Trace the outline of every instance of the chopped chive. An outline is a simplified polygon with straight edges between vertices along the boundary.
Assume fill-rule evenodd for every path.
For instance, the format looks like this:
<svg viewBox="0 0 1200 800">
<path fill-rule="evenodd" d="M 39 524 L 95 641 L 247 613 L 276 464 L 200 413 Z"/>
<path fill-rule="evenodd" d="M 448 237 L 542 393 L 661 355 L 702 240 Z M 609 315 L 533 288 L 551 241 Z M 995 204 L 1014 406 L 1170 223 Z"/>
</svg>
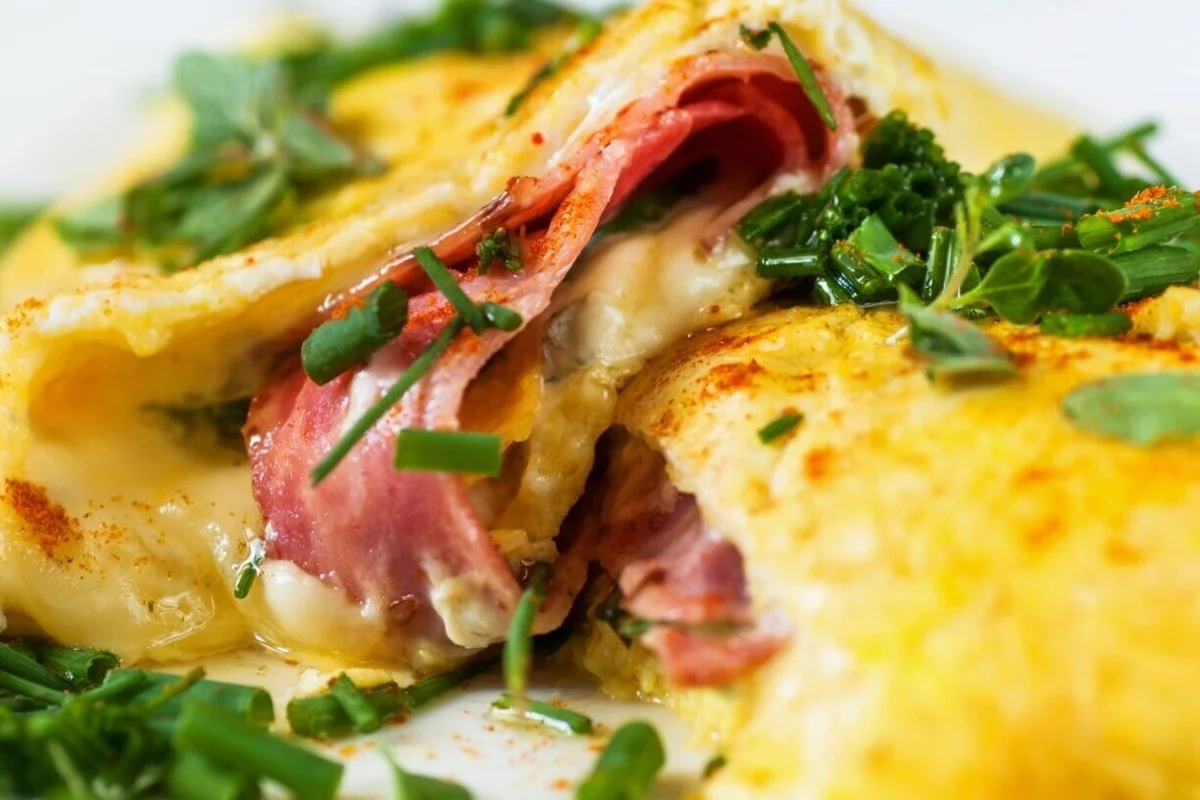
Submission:
<svg viewBox="0 0 1200 800">
<path fill-rule="evenodd" d="M 1074 224 L 1057 220 L 1024 220 L 1023 224 L 1031 234 L 1033 248 L 1039 250 L 1062 249 L 1076 249 L 1081 247 L 1076 232 Z"/>
<path fill-rule="evenodd" d="M 1161 293 L 1170 285 L 1194 283 L 1198 279 L 1197 258 L 1193 253 L 1183 247 L 1168 245 L 1153 245 L 1133 252 L 1114 256 L 1111 260 L 1126 277 L 1127 286 L 1120 303 Z"/>
<path fill-rule="evenodd" d="M 761 278 L 776 279 L 815 277 L 824 274 L 823 257 L 821 251 L 815 248 L 795 247 L 791 248 L 764 248 L 759 252 L 756 269 L 756 275 Z"/>
<path fill-rule="evenodd" d="M 477 432 L 430 430 L 412 428 L 401 430 L 397 438 L 394 466 L 401 470 L 461 473 L 497 477 L 500 473 L 503 461 L 503 441 L 498 435 Z"/>
<path fill-rule="evenodd" d="M 149 673 L 140 669 L 126 669 L 110 672 L 103 683 L 99 686 L 85 692 L 79 697 L 84 698 L 91 702 L 115 700 L 113 699 L 127 700 L 133 697 L 144 688 L 149 681 Z"/>
<path fill-rule="evenodd" d="M 194 699 L 223 710 L 249 725 L 260 728 L 268 727 L 275 719 L 273 700 L 269 693 L 260 687 L 209 680 L 199 680 L 187 688 L 186 700 L 190 701 Z M 162 673 L 120 669 L 112 672 L 98 691 L 108 688 L 111 684 L 125 680 L 130 673 L 140 673 L 143 681 L 137 692 L 127 697 L 129 701 L 151 701 L 165 691 L 172 691 L 172 696 L 156 710 L 159 716 L 173 716 L 181 710 L 185 698 L 177 696 L 179 692 L 176 686 L 183 680 L 178 676 Z"/>
<path fill-rule="evenodd" d="M 562 733 L 571 734 L 590 735 L 594 729 L 593 721 L 585 715 L 544 702 L 526 698 L 516 699 L 512 694 L 505 692 L 492 703 L 493 714 L 502 719 L 519 720 L 539 725 Z"/>
<path fill-rule="evenodd" d="M 6 673 L 12 677 L 33 683 L 47 689 L 60 690 L 70 689 L 70 682 L 41 664 L 32 657 L 8 645 L 0 644 L 0 674 Z"/>
<path fill-rule="evenodd" d="M 930 246 L 926 260 L 926 267 L 921 296 L 924 303 L 930 303 L 941 294 L 949 278 L 952 264 L 957 263 L 957 237 L 952 229 L 942 226 L 938 226 L 933 229 Z"/>
<path fill-rule="evenodd" d="M 1124 207 L 1110 211 L 1104 211 L 1083 217 L 1077 224 L 1078 239 L 1084 248 L 1112 255 L 1134 251 L 1152 244 L 1163 242 L 1188 231 L 1200 224 L 1200 197 L 1180 188 L 1160 189 L 1138 194 Z"/>
<path fill-rule="evenodd" d="M 234 589 L 234 595 L 236 599 L 246 599 L 256 579 L 261 571 L 261 566 L 266 554 L 265 544 L 262 539 L 254 538 L 250 542 L 248 554 L 246 560 L 242 563 Z"/>
<path fill-rule="evenodd" d="M 1091 137 L 1086 135 L 1078 138 L 1071 146 L 1071 154 L 1087 165 L 1095 174 L 1102 188 L 1108 193 L 1118 197 L 1129 194 L 1129 183 L 1121 174 L 1114 161 L 1110 150 L 1104 147 Z"/>
<path fill-rule="evenodd" d="M 178 800 L 251 800 L 262 796 L 256 779 L 244 773 L 231 770 L 221 766 L 195 751 L 185 750 L 176 755 L 169 768 L 167 782 L 171 798 Z"/>
<path fill-rule="evenodd" d="M 390 410 L 397 404 L 406 392 L 416 384 L 450 345 L 463 327 L 462 317 L 455 317 L 442 331 L 429 347 L 414 361 L 380 399 L 368 409 L 338 441 L 331 450 L 314 469 L 311 478 L 314 486 L 330 474 L 364 435 Z"/>
<path fill-rule="evenodd" d="M 61 705 L 70 696 L 63 692 L 49 688 L 39 683 L 0 670 L 0 689 L 6 689 L 16 694 L 35 699 L 53 705 Z"/>
<path fill-rule="evenodd" d="M 52 643 L 36 642 L 29 645 L 38 662 L 53 672 L 66 679 L 76 690 L 89 688 L 102 682 L 107 674 L 120 663 L 115 654 L 103 650 L 68 647 Z"/>
<path fill-rule="evenodd" d="M 521 596 L 512 618 L 503 652 L 503 668 L 507 690 L 513 695 L 519 698 L 524 696 L 527 684 L 531 658 L 533 624 L 545 598 L 549 582 L 550 566 L 539 561 L 533 565 L 530 571 L 527 585 Z"/>
<path fill-rule="evenodd" d="M 849 292 L 839 279 L 835 277 L 825 276 L 815 279 L 813 292 L 815 301 L 820 305 L 833 306 L 854 302 Z"/>
<path fill-rule="evenodd" d="M 1091 314 L 1053 313 L 1044 314 L 1040 322 L 1040 327 L 1043 332 L 1060 337 L 1117 336 L 1128 332 L 1133 325 L 1127 314 L 1120 312 L 1108 312 Z"/>
<path fill-rule="evenodd" d="M 576 791 L 576 800 L 611 800 L 615 798 L 638 800 L 647 796 L 665 762 L 665 753 L 661 739 L 651 724 L 640 719 L 623 724 L 615 733 L 590 774 Z"/>
<path fill-rule="evenodd" d="M 506 332 L 516 331 L 523 323 L 523 319 L 519 313 L 509 308 L 489 301 L 485 301 L 479 305 L 488 323 L 493 327 Z"/>
<path fill-rule="evenodd" d="M 495 659 L 479 659 L 468 664 L 425 679 L 403 689 L 393 682 L 359 689 L 360 693 L 382 719 L 386 720 L 402 713 L 414 711 L 426 705 L 494 665 Z M 335 739 L 355 732 L 354 724 L 339 701 L 330 693 L 292 699 L 285 708 L 289 724 L 296 735 L 320 739 Z"/>
<path fill-rule="evenodd" d="M 222 709 L 190 698 L 183 706 L 173 736 L 176 747 L 195 751 L 217 763 L 258 776 L 267 777 L 289 789 L 300 800 L 334 800 L 344 769 L 342 764 L 327 760 L 303 747 L 273 736 L 266 732 L 252 727 Z"/>
<path fill-rule="evenodd" d="M 744 25 L 740 29 L 742 38 L 752 47 L 757 50 L 763 50 L 768 44 L 772 33 L 776 35 L 805 94 L 826 126 L 832 131 L 837 131 L 837 121 L 830 105 L 810 64 L 782 26 L 776 21 L 768 23 L 766 30 L 755 31 Z"/>
<path fill-rule="evenodd" d="M 315 329 L 305 340 L 301 348 L 301 364 L 308 377 L 320 386 L 329 382 L 355 364 L 363 361 L 397 337 L 406 323 L 408 310 L 408 298 L 404 291 L 391 282 L 384 282 L 371 293 L 361 307 L 351 308 L 344 317 L 331 319 Z"/>
<path fill-rule="evenodd" d="M 1094 198 L 1081 197 L 1041 190 L 1032 190 L 1019 197 L 1004 203 L 999 207 L 1001 211 L 1023 218 L 1050 220 L 1072 221 L 1080 216 L 1103 209 L 1106 204 Z"/>
<path fill-rule="evenodd" d="M 400 691 L 403 705 L 410 710 L 419 709 L 453 689 L 490 668 L 495 664 L 495 658 L 483 658 L 471 663 L 422 680 Z"/>
<path fill-rule="evenodd" d="M 505 117 L 512 116 L 524 101 L 535 88 L 558 72 L 578 52 L 599 36 L 603 29 L 603 23 L 593 18 L 585 17 L 580 19 L 574 31 L 557 54 L 534 74 L 522 89 L 512 96 L 504 112 Z"/>
<path fill-rule="evenodd" d="M 379 712 L 347 675 L 343 673 L 336 678 L 330 685 L 330 693 L 339 703 L 350 719 L 356 731 L 363 733 L 368 733 L 377 730 L 382 726 L 383 720 Z"/>
<path fill-rule="evenodd" d="M 355 724 L 340 701 L 330 693 L 292 699 L 286 706 L 286 715 L 293 733 L 302 737 L 318 739 L 336 739 L 356 732 Z M 400 687 L 392 681 L 386 684 L 358 689 L 360 694 L 382 720 L 389 720 L 407 709 Z"/>
<path fill-rule="evenodd" d="M 773 441 L 788 433 L 804 420 L 803 415 L 797 412 L 785 412 L 761 428 L 758 432 L 758 436 L 761 442 L 765 444 Z"/>
<path fill-rule="evenodd" d="M 747 243 L 755 247 L 761 247 L 766 240 L 774 237 L 790 221 L 797 211 L 805 205 L 805 199 L 795 192 L 789 191 L 768 198 L 757 205 L 743 216 L 737 223 L 738 234 Z"/>
<path fill-rule="evenodd" d="M 477 333 L 483 333 L 487 327 L 487 322 L 481 310 L 463 290 L 454 276 L 431 248 L 423 246 L 413 250 L 416 260 L 437 288 L 457 311 L 460 318 Z"/>
</svg>

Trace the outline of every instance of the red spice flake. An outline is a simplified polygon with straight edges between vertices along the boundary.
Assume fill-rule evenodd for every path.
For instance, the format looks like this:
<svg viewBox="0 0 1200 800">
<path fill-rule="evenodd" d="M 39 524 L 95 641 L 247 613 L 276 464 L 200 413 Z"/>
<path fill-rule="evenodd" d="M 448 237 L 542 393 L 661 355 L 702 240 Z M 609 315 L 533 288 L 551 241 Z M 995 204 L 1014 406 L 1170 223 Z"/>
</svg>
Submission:
<svg viewBox="0 0 1200 800">
<path fill-rule="evenodd" d="M 543 144 L 545 140 L 543 134 L 539 132 L 532 133 L 531 141 L 535 146 L 539 146 Z"/>
<path fill-rule="evenodd" d="M 43 487 L 23 480 L 8 478 L 5 482 L 5 496 L 9 504 L 28 526 L 27 532 L 48 557 L 54 557 L 57 549 L 78 539 L 80 535 L 76 521 L 68 516 L 63 506 L 50 499 Z"/>
<path fill-rule="evenodd" d="M 572 785 L 572 781 L 566 778 L 559 778 L 551 782 L 550 787 L 552 790 L 559 791 L 566 791 L 570 789 Z"/>
<path fill-rule="evenodd" d="M 809 480 L 817 481 L 827 477 L 830 471 L 831 462 L 835 455 L 835 451 L 828 447 L 818 447 L 806 454 L 804 467 L 805 473 Z"/>
<path fill-rule="evenodd" d="M 1049 519 L 1030 527 L 1026 532 L 1024 537 L 1027 544 L 1032 547 L 1039 548 L 1050 544 L 1061 536 L 1063 532 L 1063 525 L 1061 519 Z"/>
<path fill-rule="evenodd" d="M 702 394 L 706 396 L 712 396 L 748 388 L 753 385 L 757 376 L 765 373 L 765 369 L 754 360 L 746 364 L 722 364 L 715 367 L 706 376 Z"/>
<path fill-rule="evenodd" d="M 337 751 L 340 756 L 347 758 L 354 756 L 358 751 L 357 745 L 352 744 L 348 744 L 340 747 Z"/>
<path fill-rule="evenodd" d="M 1168 195 L 1168 189 L 1164 186 L 1152 186 L 1144 189 L 1138 192 L 1130 199 L 1126 205 L 1130 206 L 1142 204 L 1162 199 Z"/>
</svg>

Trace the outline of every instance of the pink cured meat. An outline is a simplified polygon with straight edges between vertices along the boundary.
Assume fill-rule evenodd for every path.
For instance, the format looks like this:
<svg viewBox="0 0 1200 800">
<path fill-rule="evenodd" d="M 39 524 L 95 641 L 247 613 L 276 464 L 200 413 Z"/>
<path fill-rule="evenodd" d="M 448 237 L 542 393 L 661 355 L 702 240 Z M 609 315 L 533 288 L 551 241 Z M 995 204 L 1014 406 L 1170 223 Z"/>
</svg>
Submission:
<svg viewBox="0 0 1200 800">
<path fill-rule="evenodd" d="M 448 474 L 396 471 L 392 465 L 395 437 L 402 427 L 456 429 L 463 392 L 480 369 L 515 333 L 461 333 L 437 363 L 319 486 L 310 485 L 309 474 L 345 430 L 435 338 L 455 313 L 404 254 L 384 265 L 376 275 L 330 305 L 343 306 L 388 279 L 415 293 L 405 333 L 362 366 L 321 387 L 313 384 L 296 365 L 262 387 L 255 396 L 246 430 L 256 499 L 265 517 L 269 557 L 289 561 L 360 602 L 373 602 L 383 609 L 397 648 L 478 648 L 502 639 L 522 587 L 474 514 L 462 478 Z M 844 132 L 853 130 L 852 113 L 833 85 L 825 87 L 839 119 L 839 135 L 825 130 L 784 61 L 776 56 L 710 53 L 684 62 L 661 83 L 658 93 L 628 106 L 580 147 L 577 153 L 541 178 L 514 177 L 507 191 L 467 221 L 431 244 L 475 301 L 496 301 L 517 310 L 528 323 L 547 308 L 552 294 L 602 221 L 657 174 L 700 158 L 716 158 L 722 171 L 743 170 L 758 184 L 778 170 L 809 170 L 822 180 L 842 165 Z M 496 268 L 479 276 L 471 258 L 476 240 L 498 225 L 525 226 L 524 269 L 515 275 Z M 560 625 L 587 572 L 575 557 L 572 569 L 557 569 L 536 629 L 545 631 Z"/>
</svg>

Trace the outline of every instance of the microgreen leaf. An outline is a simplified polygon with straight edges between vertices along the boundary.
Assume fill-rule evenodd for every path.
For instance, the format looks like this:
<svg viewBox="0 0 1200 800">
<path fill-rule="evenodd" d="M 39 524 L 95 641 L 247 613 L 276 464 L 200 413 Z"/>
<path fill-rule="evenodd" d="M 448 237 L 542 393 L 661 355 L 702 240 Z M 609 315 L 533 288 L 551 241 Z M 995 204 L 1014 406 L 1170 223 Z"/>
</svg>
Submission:
<svg viewBox="0 0 1200 800">
<path fill-rule="evenodd" d="M 1019 153 L 1004 157 L 990 165 L 978 178 L 982 190 L 992 204 L 998 205 L 1015 199 L 1027 191 L 1033 183 L 1036 171 L 1036 161 L 1029 154 Z"/>
<path fill-rule="evenodd" d="M 1131 444 L 1147 446 L 1166 441 L 1192 438 L 1200 433 L 1200 372 L 1125 373 L 1078 386 L 1063 399 L 1062 411 L 1077 427 L 1087 432 L 1120 439 Z"/>
<path fill-rule="evenodd" d="M 645 721 L 635 720 L 622 725 L 613 735 L 608 745 L 597 761 L 591 773 L 577 789 L 576 800 L 643 800 L 648 794 L 665 762 L 665 753 L 661 739 L 652 725 Z"/>
<path fill-rule="evenodd" d="M 1040 254 L 1046 265 L 1047 272 L 1045 288 L 1039 300 L 1042 310 L 1065 311 L 1075 313 L 1098 313 L 1107 311 L 1115 305 L 1126 291 L 1127 281 L 1120 269 L 1108 258 L 1081 250 L 1057 250 Z"/>
<path fill-rule="evenodd" d="M 472 795 L 466 788 L 458 784 L 408 772 L 385 750 L 384 756 L 392 767 L 395 791 L 394 796 L 395 800 L 471 800 Z"/>
<path fill-rule="evenodd" d="M 987 303 L 1003 318 L 1016 324 L 1025 324 L 1035 321 L 1040 310 L 1039 299 L 1045 289 L 1048 270 L 1046 262 L 1034 252 L 1022 249 L 1007 253 L 993 264 L 978 286 L 954 300 L 954 307 L 960 308 L 977 303 Z"/>
<path fill-rule="evenodd" d="M 928 359 L 927 373 L 931 380 L 944 380 L 951 383 L 963 381 L 995 381 L 1012 379 L 1017 373 L 1016 367 L 1008 353 L 1001 345 L 972 323 L 954 314 L 922 306 L 907 287 L 902 287 L 900 309 L 908 321 L 909 340 L 914 350 Z"/>
</svg>

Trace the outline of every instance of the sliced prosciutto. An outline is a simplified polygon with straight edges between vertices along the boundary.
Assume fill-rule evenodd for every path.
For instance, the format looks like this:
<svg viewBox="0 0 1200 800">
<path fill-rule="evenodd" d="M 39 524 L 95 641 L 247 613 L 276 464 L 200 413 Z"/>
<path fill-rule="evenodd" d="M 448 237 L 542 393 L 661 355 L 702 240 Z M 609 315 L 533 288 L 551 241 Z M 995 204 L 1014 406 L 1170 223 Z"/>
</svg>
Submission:
<svg viewBox="0 0 1200 800">
<path fill-rule="evenodd" d="M 624 611 L 649 624 L 640 641 L 656 655 L 665 678 L 676 686 L 718 686 L 732 683 L 765 663 L 786 643 L 789 631 L 782 613 L 754 614 L 747 586 L 742 557 L 736 546 L 705 523 L 694 497 L 677 490 L 662 469 L 657 474 L 640 478 L 642 484 L 623 491 L 620 507 L 614 511 L 597 546 L 599 563 L 619 586 Z"/>
<path fill-rule="evenodd" d="M 502 639 L 521 590 L 520 578 L 497 550 L 469 502 L 467 482 L 455 474 L 395 471 L 392 463 L 396 437 L 403 427 L 457 430 L 464 391 L 486 363 L 516 332 L 461 333 L 429 372 L 320 485 L 312 486 L 308 475 L 344 432 L 451 321 L 455 310 L 428 283 L 410 256 L 403 256 L 331 306 L 353 304 L 381 280 L 394 281 L 413 295 L 408 325 L 402 335 L 359 368 L 319 387 L 296 366 L 259 390 L 246 429 L 256 498 L 265 517 L 269 557 L 291 562 L 357 601 L 384 610 L 398 653 L 482 647 Z M 843 134 L 854 129 L 851 112 L 834 86 L 825 87 L 844 133 L 836 136 L 823 125 L 783 59 L 769 55 L 707 53 L 681 64 L 663 81 L 657 94 L 629 105 L 561 164 L 542 177 L 513 177 L 505 193 L 431 245 L 475 302 L 489 300 L 513 308 L 529 324 L 549 307 L 551 296 L 601 223 L 629 199 L 701 160 L 715 164 L 716 177 L 746 195 L 779 171 L 804 171 L 821 180 L 840 167 L 851 148 Z M 523 269 L 515 274 L 495 267 L 480 276 L 473 254 L 477 239 L 499 226 L 523 231 Z M 585 557 L 575 552 L 570 568 L 559 563 L 537 629 L 557 627 L 586 576 Z M 682 559 L 717 579 L 733 556 L 702 535 L 676 541 Z M 650 636 L 664 655 L 678 650 L 677 629 L 664 628 Z M 730 672 L 719 666 L 700 666 L 691 683 Z M 696 610 L 712 600 L 702 594 L 688 597 Z M 721 612 L 731 621 L 744 622 L 735 608 Z M 649 583 L 640 592 L 648 599 L 657 591 Z M 687 501 L 680 499 L 678 513 L 686 513 Z"/>
</svg>

